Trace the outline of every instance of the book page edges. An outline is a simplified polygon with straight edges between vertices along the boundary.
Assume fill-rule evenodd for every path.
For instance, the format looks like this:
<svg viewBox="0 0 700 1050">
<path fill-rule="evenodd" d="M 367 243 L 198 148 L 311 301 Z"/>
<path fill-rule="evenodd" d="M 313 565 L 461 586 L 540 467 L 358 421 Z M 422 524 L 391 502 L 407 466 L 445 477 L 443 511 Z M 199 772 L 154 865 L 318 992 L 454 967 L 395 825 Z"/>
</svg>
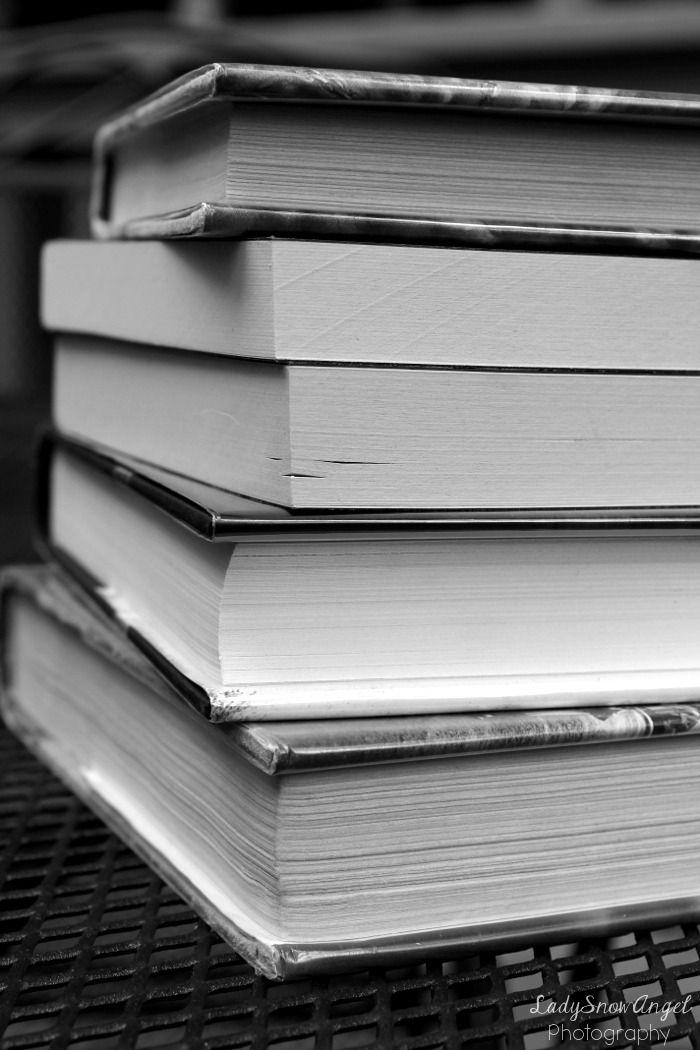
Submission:
<svg viewBox="0 0 700 1050">
<path fill-rule="evenodd" d="M 198 887 L 171 863 L 165 854 L 153 848 L 151 844 L 104 794 L 96 789 L 80 767 L 61 761 L 60 754 L 45 727 L 34 724 L 26 718 L 19 702 L 13 696 L 11 686 L 2 690 L 2 711 L 5 722 L 17 737 L 91 809 L 146 863 L 213 928 L 236 950 L 265 975 L 272 978 L 281 977 L 285 971 L 285 959 L 277 945 L 250 935 L 217 908 L 199 891 Z"/>
<path fill-rule="evenodd" d="M 50 459 L 54 446 L 50 443 L 42 449 L 42 543 L 44 554 L 57 560 L 101 611 L 116 623 L 168 685 L 205 717 L 217 722 L 334 719 L 353 717 L 416 716 L 499 710 L 506 712 L 616 705 L 634 706 L 688 704 L 700 700 L 700 668 L 638 672 L 631 670 L 617 672 L 416 679 L 369 679 L 346 683 L 342 681 L 296 682 L 277 684 L 254 682 L 222 687 L 203 686 L 158 647 L 156 639 L 145 637 L 139 623 L 131 618 L 122 602 L 64 551 L 55 548 L 48 533 L 48 489 Z M 132 472 L 106 460 L 92 464 L 109 474 L 115 468 L 115 480 L 134 488 Z M 505 746 L 505 737 L 520 738 L 523 729 L 512 723 L 498 735 L 499 747 Z M 105 458 L 86 450 L 88 460 Z M 261 760 L 261 768 L 270 771 L 268 758 Z M 173 514 L 173 507 L 161 507 Z"/>
<path fill-rule="evenodd" d="M 695 897 L 657 901 L 558 915 L 531 916 L 510 921 L 450 929 L 421 930 L 393 937 L 331 943 L 274 943 L 247 929 L 245 919 L 235 922 L 211 901 L 170 859 L 143 836 L 120 804 L 118 792 L 112 800 L 108 790 L 98 790 L 99 779 L 61 759 L 60 741 L 53 738 L 49 726 L 37 725 L 26 717 L 18 698 L 14 696 L 11 678 L 6 669 L 2 700 L 4 716 L 10 728 L 88 804 L 229 943 L 271 979 L 320 972 L 338 972 L 356 965 L 399 964 L 424 958 L 448 957 L 452 951 L 506 948 L 545 941 L 578 939 L 582 936 L 610 934 L 629 926 L 661 926 L 682 917 L 686 922 L 700 919 L 700 899 Z M 54 615 L 62 600 L 60 591 L 67 586 L 55 569 L 47 567 L 11 570 L 3 576 L 3 602 L 17 592 L 40 604 L 47 615 Z M 290 750 L 289 727 L 257 727 L 265 746 L 265 735 L 274 739 L 280 731 L 282 743 Z M 59 622 L 70 623 L 70 610 L 65 608 Z M 654 717 L 649 710 L 638 713 L 644 718 Z M 693 708 L 694 728 L 698 722 L 698 710 Z M 7 606 L 3 629 L 8 630 Z M 319 727 L 311 727 L 310 740 Z M 619 712 L 611 712 L 608 717 L 614 719 Z M 7 658 L 7 632 L 4 649 Z M 94 633 L 86 640 L 94 642 Z M 300 726 L 294 730 L 304 735 Z"/>
<path fill-rule="evenodd" d="M 559 532 L 607 535 L 623 532 L 663 535 L 678 534 L 697 535 L 700 524 L 700 506 L 671 507 L 629 507 L 508 510 L 356 511 L 341 512 L 324 510 L 298 512 L 231 493 L 122 455 L 118 458 L 105 448 L 87 445 L 54 432 L 45 434 L 38 450 L 39 539 L 46 541 L 50 482 L 51 460 L 57 449 L 81 460 L 119 484 L 139 494 L 172 518 L 207 541 L 230 543 L 237 540 L 276 541 L 285 538 L 296 541 L 304 539 L 346 540 L 351 536 L 366 536 L 372 539 L 460 534 L 497 536 L 515 533 L 542 536 Z"/>
<path fill-rule="evenodd" d="M 3 714 L 10 728 L 44 762 L 140 857 L 215 930 L 239 953 L 268 978 L 282 979 L 320 973 L 335 973 L 366 965 L 400 965 L 430 958 L 448 958 L 463 951 L 508 950 L 543 942 L 556 943 L 609 935 L 633 927 L 660 927 L 681 919 L 685 922 L 700 921 L 700 897 L 655 901 L 573 913 L 535 916 L 498 923 L 452 929 L 419 930 L 411 934 L 332 943 L 274 943 L 257 937 L 222 913 L 163 853 L 156 849 L 102 792 L 96 791 L 80 771 L 62 764 L 43 728 L 28 724 L 10 691 L 3 690 Z"/>
<path fill-rule="evenodd" d="M 205 686 L 195 681 L 130 621 L 122 602 L 114 600 L 114 596 L 61 549 L 50 546 L 52 556 L 80 586 L 86 597 L 108 616 L 143 655 L 162 680 L 199 713 L 212 722 L 221 724 L 257 721 L 337 719 L 400 716 L 472 714 L 494 711 L 511 712 L 618 706 L 687 705 L 700 700 L 700 668 L 666 671 L 587 673 L 416 679 L 368 679 L 364 680 L 272 683 L 256 682 L 219 687 Z M 523 738 L 517 746 L 551 746 L 546 732 L 542 739 Z M 507 731 L 520 739 L 522 732 L 513 726 Z M 500 749 L 506 748 L 505 736 L 498 736 Z M 557 739 L 555 743 L 568 743 L 567 739 Z M 265 761 L 260 767 L 270 771 Z"/>
</svg>

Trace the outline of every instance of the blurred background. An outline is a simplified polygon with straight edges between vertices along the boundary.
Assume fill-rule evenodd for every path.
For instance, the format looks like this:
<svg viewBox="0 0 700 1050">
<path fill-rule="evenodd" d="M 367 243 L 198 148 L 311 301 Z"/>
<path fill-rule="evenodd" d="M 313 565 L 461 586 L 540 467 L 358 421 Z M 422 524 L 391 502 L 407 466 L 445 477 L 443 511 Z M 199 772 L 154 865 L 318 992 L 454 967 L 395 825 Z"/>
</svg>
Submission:
<svg viewBox="0 0 700 1050">
<path fill-rule="evenodd" d="M 109 116 L 179 74 L 211 61 L 283 63 L 681 91 L 700 91 L 700 0 L 479 0 L 473 3 L 426 0 L 298 0 L 153 0 L 149 3 L 62 1 L 49 6 L 24 0 L 0 0 L 0 563 L 32 558 L 31 469 L 36 424 L 48 416 L 51 362 L 49 341 L 38 324 L 38 260 L 42 242 L 56 236 L 88 236 L 87 217 L 91 141 L 95 128 Z"/>
</svg>

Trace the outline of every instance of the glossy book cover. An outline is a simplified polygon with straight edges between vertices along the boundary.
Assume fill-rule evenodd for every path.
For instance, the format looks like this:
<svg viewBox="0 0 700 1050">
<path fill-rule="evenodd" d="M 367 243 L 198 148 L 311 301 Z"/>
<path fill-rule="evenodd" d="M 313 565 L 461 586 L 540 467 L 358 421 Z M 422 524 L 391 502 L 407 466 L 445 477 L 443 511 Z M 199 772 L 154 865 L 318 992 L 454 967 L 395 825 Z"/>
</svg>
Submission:
<svg viewBox="0 0 700 1050">
<path fill-rule="evenodd" d="M 103 126 L 96 138 L 92 212 L 93 232 L 100 237 L 246 237 L 267 235 L 483 247 L 635 253 L 696 254 L 700 246 L 700 234 L 693 209 L 678 211 L 677 200 L 691 187 L 698 156 L 700 100 L 695 96 L 576 86 L 520 83 L 277 66 L 211 64 L 177 80 Z M 290 142 L 307 140 L 307 125 L 321 119 L 329 124 L 320 154 L 337 138 L 332 124 L 350 115 L 352 147 L 335 166 L 347 178 L 357 157 L 357 171 L 369 164 L 396 123 L 405 123 L 394 180 L 386 195 L 359 199 L 323 192 L 316 171 L 302 197 L 264 197 L 256 175 L 237 193 L 231 168 L 216 192 L 194 189 L 194 200 L 177 194 L 161 209 L 162 179 L 177 178 L 171 157 L 149 190 L 163 140 L 183 120 L 191 152 L 197 153 L 202 121 L 208 119 L 213 102 L 225 111 L 250 110 L 257 135 L 273 109 L 280 110 L 280 123 L 267 148 L 277 154 L 271 168 L 287 185 L 284 136 L 293 111 L 300 111 Z M 473 196 L 461 178 L 474 163 L 475 153 L 466 134 L 466 152 L 453 157 L 457 192 L 442 208 L 434 202 L 441 184 L 431 188 L 431 173 L 440 170 L 440 145 L 448 151 L 466 123 L 480 136 L 485 126 L 498 155 L 496 172 L 504 178 L 506 163 L 513 161 L 513 194 L 504 207 L 487 193 L 495 172 L 487 167 Z M 416 178 L 419 200 L 407 208 L 402 181 L 410 176 L 424 147 L 431 161 Z M 115 196 L 128 169 L 134 167 L 134 208 L 115 212 Z M 581 163 L 592 159 L 593 170 L 561 195 L 557 185 L 575 178 Z M 244 159 L 254 140 L 232 134 L 232 150 L 238 160 Z M 581 210 L 577 202 L 592 181 L 600 183 L 592 207 Z M 647 170 L 659 202 L 649 204 L 644 174 L 638 192 L 631 182 Z M 388 122 L 374 139 L 365 140 L 363 124 L 370 130 L 384 113 Z M 524 161 L 535 165 L 524 192 L 517 185 Z M 204 155 L 215 140 L 222 159 L 228 150 L 225 132 L 201 147 Z M 537 206 L 525 211 L 522 201 L 531 192 Z M 446 125 L 432 143 L 431 127 L 436 123 Z M 679 186 L 670 187 L 677 167 L 682 169 Z"/>
</svg>

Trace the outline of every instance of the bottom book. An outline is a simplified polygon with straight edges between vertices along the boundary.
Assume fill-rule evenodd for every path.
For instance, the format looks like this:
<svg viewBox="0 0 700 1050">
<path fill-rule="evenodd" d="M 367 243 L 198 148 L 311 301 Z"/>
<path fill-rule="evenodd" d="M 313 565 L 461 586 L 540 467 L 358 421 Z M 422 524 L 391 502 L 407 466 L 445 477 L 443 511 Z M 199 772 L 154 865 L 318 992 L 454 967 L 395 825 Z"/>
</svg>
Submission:
<svg viewBox="0 0 700 1050">
<path fill-rule="evenodd" d="M 700 919 L 697 869 L 700 841 L 700 707 L 692 704 L 596 709 L 213 726 L 176 696 L 112 623 L 84 604 L 57 569 L 12 569 L 3 577 L 3 712 L 9 726 L 262 973 L 276 977 L 445 955 L 461 948 L 502 947 L 553 939 L 571 940 L 632 926 Z"/>
</svg>

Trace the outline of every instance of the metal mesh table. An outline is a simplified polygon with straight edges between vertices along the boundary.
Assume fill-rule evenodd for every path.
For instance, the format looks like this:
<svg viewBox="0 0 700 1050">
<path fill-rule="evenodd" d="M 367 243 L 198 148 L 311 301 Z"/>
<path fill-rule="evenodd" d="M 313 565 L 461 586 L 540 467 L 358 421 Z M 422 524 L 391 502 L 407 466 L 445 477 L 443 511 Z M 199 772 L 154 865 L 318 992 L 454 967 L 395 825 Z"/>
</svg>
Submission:
<svg viewBox="0 0 700 1050">
<path fill-rule="evenodd" d="M 581 1020 L 572 1023 L 572 1003 L 595 1002 L 595 1013 L 585 1046 L 663 1045 L 678 1050 L 700 1045 L 700 930 L 694 925 L 627 934 L 607 941 L 535 947 L 512 954 L 469 956 L 397 969 L 370 969 L 348 975 L 275 983 L 259 977 L 63 786 L 43 768 L 5 730 L 0 730 L 0 1023 L 2 1050 L 140 1050 L 144 1048 L 322 1050 L 369 1047 L 535 1049 L 569 1041 L 580 1042 Z M 644 994 L 650 1002 L 685 1001 L 685 1013 L 669 1016 L 656 1041 L 638 1037 L 649 1023 L 644 1016 L 619 1012 L 619 1004 L 630 1004 Z M 545 1012 L 561 1005 L 559 1015 Z M 552 1034 L 550 1024 L 564 1025 Z"/>
</svg>

